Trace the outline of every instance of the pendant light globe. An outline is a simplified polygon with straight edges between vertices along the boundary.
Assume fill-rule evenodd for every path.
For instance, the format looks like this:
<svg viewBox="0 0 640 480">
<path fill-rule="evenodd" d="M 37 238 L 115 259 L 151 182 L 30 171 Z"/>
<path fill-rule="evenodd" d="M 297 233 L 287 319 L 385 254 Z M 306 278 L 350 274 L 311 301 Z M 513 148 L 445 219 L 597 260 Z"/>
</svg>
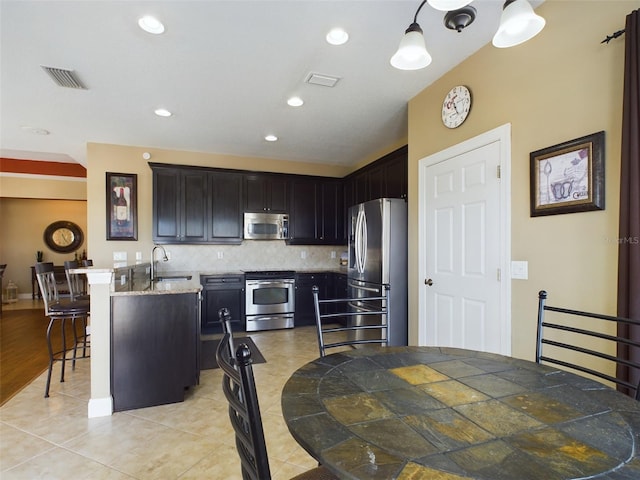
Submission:
<svg viewBox="0 0 640 480">
<path fill-rule="evenodd" d="M 430 64 L 432 59 L 426 48 L 422 28 L 416 23 L 412 23 L 406 31 L 401 41 L 397 52 L 391 57 L 390 62 L 393 67 L 402 70 L 416 70 L 424 68 Z"/>
<path fill-rule="evenodd" d="M 507 0 L 504 5 L 499 27 L 493 38 L 492 42 L 495 47 L 502 48 L 506 48 L 518 45 L 529 40 L 541 32 L 546 23 L 544 18 L 536 14 L 527 0 Z"/>
<path fill-rule="evenodd" d="M 456 10 L 461 8 L 471 3 L 473 0 L 427 0 L 427 1 L 431 7 L 437 10 L 446 11 Z"/>
</svg>

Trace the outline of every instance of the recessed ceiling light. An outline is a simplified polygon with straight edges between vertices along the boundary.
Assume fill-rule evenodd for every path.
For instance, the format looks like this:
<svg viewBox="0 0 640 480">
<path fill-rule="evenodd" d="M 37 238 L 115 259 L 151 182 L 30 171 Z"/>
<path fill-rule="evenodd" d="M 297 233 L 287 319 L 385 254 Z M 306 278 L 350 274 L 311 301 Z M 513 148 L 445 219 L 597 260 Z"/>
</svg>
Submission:
<svg viewBox="0 0 640 480">
<path fill-rule="evenodd" d="M 266 141 L 270 142 L 274 142 L 278 140 L 278 138 L 276 135 L 270 134 L 264 137 Z"/>
<path fill-rule="evenodd" d="M 296 107 L 302 106 L 304 103 L 304 101 L 299 97 L 295 96 L 288 99 L 287 102 L 289 106 Z"/>
<path fill-rule="evenodd" d="M 347 32 L 341 28 L 333 28 L 326 36 L 327 42 L 333 45 L 341 45 L 347 42 L 349 38 L 349 36 Z"/>
<path fill-rule="evenodd" d="M 144 16 L 138 20 L 138 25 L 145 31 L 152 34 L 162 34 L 165 29 L 164 25 L 158 20 L 154 17 L 150 16 Z"/>
<path fill-rule="evenodd" d="M 164 117 L 169 117 L 173 114 L 171 112 L 166 109 L 162 108 L 159 108 L 154 111 L 154 112 L 157 116 Z"/>
</svg>

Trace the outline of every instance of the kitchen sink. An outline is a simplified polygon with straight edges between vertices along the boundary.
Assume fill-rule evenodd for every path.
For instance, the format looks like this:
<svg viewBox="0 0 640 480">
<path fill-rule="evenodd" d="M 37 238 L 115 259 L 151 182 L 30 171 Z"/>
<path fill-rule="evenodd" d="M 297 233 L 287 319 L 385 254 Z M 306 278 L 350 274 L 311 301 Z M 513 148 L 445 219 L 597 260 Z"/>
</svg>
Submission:
<svg viewBox="0 0 640 480">
<path fill-rule="evenodd" d="M 154 281 L 158 282 L 167 281 L 187 281 L 192 279 L 192 275 L 163 275 L 155 277 Z"/>
</svg>

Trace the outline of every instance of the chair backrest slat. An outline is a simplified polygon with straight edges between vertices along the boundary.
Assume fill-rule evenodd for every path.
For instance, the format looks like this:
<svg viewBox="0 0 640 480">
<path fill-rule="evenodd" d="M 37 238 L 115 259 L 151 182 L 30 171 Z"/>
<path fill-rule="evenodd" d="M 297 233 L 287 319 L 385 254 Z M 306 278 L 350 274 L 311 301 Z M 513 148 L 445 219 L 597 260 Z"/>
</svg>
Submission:
<svg viewBox="0 0 640 480">
<path fill-rule="evenodd" d="M 229 404 L 229 415 L 236 437 L 236 446 L 241 460 L 243 479 L 258 480 L 271 480 L 266 446 L 254 376 L 252 368 L 251 352 L 247 344 L 240 344 L 235 351 L 235 357 L 231 357 L 230 343 L 231 333 L 225 333 L 216 350 L 216 360 L 223 373 L 223 391 Z"/>
<path fill-rule="evenodd" d="M 45 315 L 49 315 L 49 310 L 51 306 L 59 302 L 59 296 L 55 276 L 53 262 L 40 262 L 35 265 L 36 276 L 44 304 L 45 310 Z"/>
<path fill-rule="evenodd" d="M 86 297 L 87 294 L 86 289 L 86 284 L 84 281 L 84 274 L 72 273 L 69 270 L 80 268 L 79 261 L 73 260 L 64 262 L 65 273 L 67 281 L 71 299 L 73 301 Z"/>
<path fill-rule="evenodd" d="M 348 346 L 355 347 L 359 345 L 371 345 L 386 346 L 388 338 L 387 334 L 389 322 L 389 285 L 383 285 L 381 295 L 359 298 L 319 299 L 319 287 L 313 286 L 312 290 L 314 305 L 317 337 L 320 356 L 324 357 L 329 349 Z M 339 321 L 343 326 L 335 327 L 326 325 L 322 322 L 334 323 Z M 370 316 L 376 320 L 369 323 L 363 320 Z"/>
<path fill-rule="evenodd" d="M 640 362 L 633 360 L 640 357 L 640 341 L 617 335 L 613 335 L 582 326 L 576 327 L 566 323 L 569 317 L 584 318 L 592 319 L 604 325 L 615 324 L 616 328 L 621 325 L 636 327 L 640 332 L 640 322 L 627 318 L 569 309 L 546 305 L 547 291 L 541 290 L 538 296 L 538 316 L 536 348 L 536 363 L 545 362 L 576 370 L 616 384 L 637 400 L 640 400 Z M 572 360 L 562 355 L 563 351 L 575 352 L 583 358 L 600 359 L 612 363 L 618 370 L 627 368 L 631 378 L 637 378 L 637 380 L 630 381 L 620 376 L 616 377 L 582 364 L 577 360 Z M 607 341 L 617 353 L 612 355 L 596 349 L 593 345 L 583 343 L 590 338 L 596 339 L 604 345 Z M 549 338 L 549 329 L 565 334 L 561 342 L 559 338 Z M 546 320 L 547 311 L 557 313 L 553 321 Z M 630 351 L 632 355 L 621 355 L 622 348 Z"/>
</svg>

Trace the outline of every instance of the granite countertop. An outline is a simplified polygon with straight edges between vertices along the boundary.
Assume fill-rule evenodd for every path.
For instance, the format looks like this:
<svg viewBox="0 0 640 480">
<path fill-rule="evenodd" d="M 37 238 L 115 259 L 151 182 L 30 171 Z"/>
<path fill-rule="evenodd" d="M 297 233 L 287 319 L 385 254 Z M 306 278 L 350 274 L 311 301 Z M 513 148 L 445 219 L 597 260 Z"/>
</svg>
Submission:
<svg viewBox="0 0 640 480">
<path fill-rule="evenodd" d="M 202 288 L 198 272 L 158 272 L 157 276 L 162 281 L 155 281 L 151 282 L 147 279 L 142 282 L 133 282 L 129 290 L 123 291 L 112 291 L 110 296 L 143 295 L 172 294 L 193 293 L 201 292 Z"/>
<path fill-rule="evenodd" d="M 283 415 L 293 437 L 322 464 L 341 478 L 358 479 L 434 478 L 442 479 L 513 480 L 597 478 L 602 479 L 640 479 L 640 403 L 595 381 L 551 367 L 503 356 L 466 350 L 432 347 L 388 347 L 379 349 L 367 348 L 329 355 L 309 363 L 297 370 L 285 384 L 281 398 Z"/>
</svg>

